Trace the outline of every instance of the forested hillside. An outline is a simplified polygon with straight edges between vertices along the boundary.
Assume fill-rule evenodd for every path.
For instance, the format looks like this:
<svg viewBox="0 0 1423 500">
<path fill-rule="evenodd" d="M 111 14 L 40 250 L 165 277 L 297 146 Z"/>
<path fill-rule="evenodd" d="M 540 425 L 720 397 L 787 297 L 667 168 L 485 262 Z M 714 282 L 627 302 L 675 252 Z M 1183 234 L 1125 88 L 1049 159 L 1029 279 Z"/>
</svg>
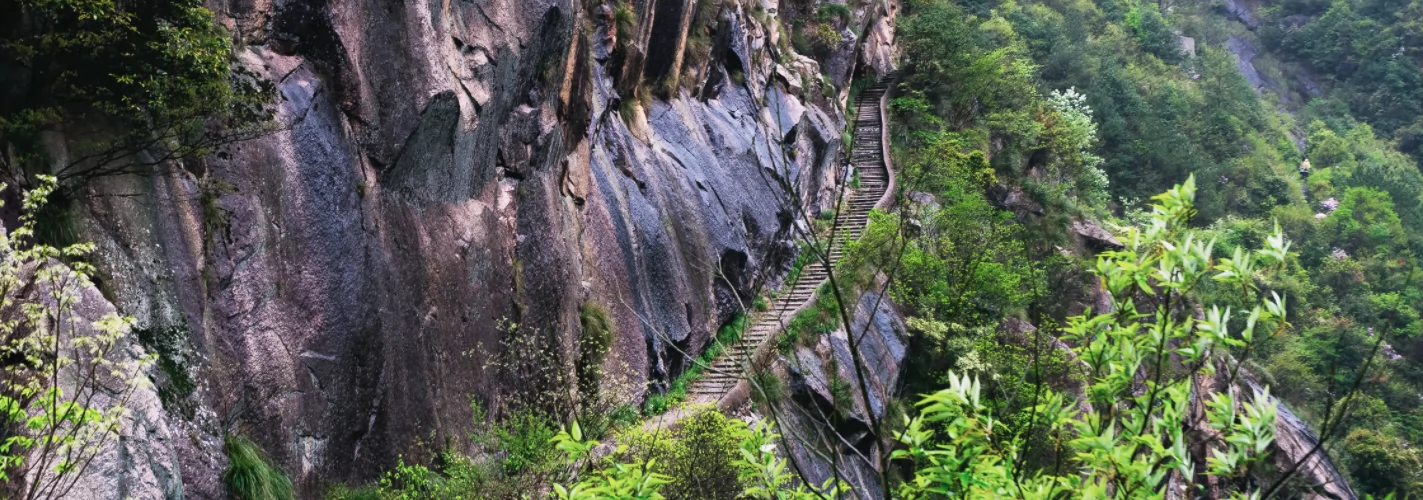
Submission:
<svg viewBox="0 0 1423 500">
<path fill-rule="evenodd" d="M 1417 21 L 1400 2 L 1263 5 L 1249 24 L 1249 7 L 1232 3 L 1066 2 L 918 3 L 902 27 L 909 64 L 924 80 L 907 79 L 910 90 L 941 96 L 932 109 L 957 141 L 990 155 L 996 176 L 1017 180 L 1045 206 L 1042 217 L 1102 214 L 1113 225 L 1140 224 L 1145 198 L 1194 174 L 1198 184 L 1195 225 L 1198 237 L 1214 240 L 1213 257 L 1230 259 L 1237 249 L 1258 247 L 1278 224 L 1295 251 L 1279 274 L 1260 276 L 1261 288 L 1279 294 L 1289 306 L 1288 324 L 1232 353 L 1314 427 L 1360 493 L 1418 495 L 1423 458 L 1415 446 L 1423 437 L 1423 383 L 1418 256 L 1423 244 L 1423 187 L 1409 127 L 1419 119 Z M 1065 88 L 1083 94 L 1097 133 L 1084 160 L 1043 146 L 1060 139 L 1052 131 L 1072 118 L 1040 118 L 1052 108 L 1032 101 L 1056 103 Z M 1237 289 L 1205 281 L 1196 292 L 1202 302 L 1246 310 Z M 904 128 L 909 152 L 927 122 L 911 112 Z M 977 309 L 996 321 L 998 307 L 1013 303 L 987 295 Z M 1107 175 L 1106 197 L 1094 194 L 1100 184 L 1090 172 L 1097 164 Z M 1269 52 L 1232 54 L 1249 40 L 1264 46 Z M 1257 93 L 1249 80 L 1258 65 L 1267 74 Z M 957 66 L 941 69 L 950 58 L 932 47 L 953 47 Z M 1030 233 L 1012 241 L 1029 246 L 1045 237 Z M 902 110 L 922 109 L 916 101 L 904 100 Z M 1231 326 L 1242 328 L 1245 318 L 1236 316 Z M 1004 282 L 984 273 L 985 284 Z M 1050 262 L 1045 251 L 1032 261 Z M 947 74 L 924 73 L 930 66 Z M 961 312 L 952 322 L 969 321 Z"/>
<path fill-rule="evenodd" d="M 1016 180 L 1044 204 L 1043 217 L 1103 214 L 1111 225 L 1140 224 L 1144 200 L 1168 185 L 1196 176 L 1198 237 L 1214 240 L 1213 257 L 1228 260 L 1238 248 L 1258 247 L 1278 224 L 1295 251 L 1279 274 L 1259 276 L 1261 288 L 1279 294 L 1289 306 L 1288 324 L 1232 353 L 1314 427 L 1360 493 L 1418 495 L 1423 458 L 1415 446 L 1423 437 L 1423 382 L 1418 257 L 1423 241 L 1423 184 L 1409 127 L 1419 119 L 1417 21 L 1400 2 L 1264 5 L 1247 26 L 1248 7 L 1232 3 L 1066 2 L 919 3 L 902 25 L 909 66 L 925 78 L 906 80 L 912 90 L 940 96 L 932 108 L 955 140 L 991 155 L 995 174 Z M 1053 130 L 1072 118 L 1040 119 L 1050 107 L 1032 103 L 1034 93 L 1055 104 L 1064 88 L 1083 94 L 1097 131 L 1083 161 L 1041 145 L 1057 144 Z M 1237 288 L 1206 282 L 1195 291 L 1202 302 L 1248 310 Z M 1246 77 L 1254 71 L 1230 52 L 1252 39 L 1270 51 L 1240 55 L 1273 73 L 1256 91 Z M 952 46 L 959 59 L 942 74 L 921 72 L 953 59 L 931 48 Z M 1096 196 L 1095 164 L 1108 174 L 1106 196 Z M 1012 302 L 995 298 L 980 302 L 977 311 L 993 311 Z M 905 135 L 921 135 L 926 121 L 909 118 Z M 1041 235 L 1012 239 L 1030 247 Z M 904 100 L 902 110 L 922 109 L 917 102 Z M 1236 317 L 1231 326 L 1241 329 L 1246 318 Z M 984 273 L 985 284 L 1004 282 Z M 953 323 L 971 318 L 959 313 Z"/>
</svg>

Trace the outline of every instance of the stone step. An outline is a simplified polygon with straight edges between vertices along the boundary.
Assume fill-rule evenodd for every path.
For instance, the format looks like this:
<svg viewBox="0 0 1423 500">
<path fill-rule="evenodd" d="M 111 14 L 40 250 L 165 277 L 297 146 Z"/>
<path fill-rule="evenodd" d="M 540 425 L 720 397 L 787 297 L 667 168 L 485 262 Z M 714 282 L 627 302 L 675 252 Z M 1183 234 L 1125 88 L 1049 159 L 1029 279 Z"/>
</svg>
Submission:
<svg viewBox="0 0 1423 500">
<path fill-rule="evenodd" d="M 832 264 L 842 257 L 845 242 L 859 237 L 868 221 L 868 213 L 883 196 L 889 178 L 883 158 L 881 100 L 888 88 L 891 77 L 885 77 L 883 83 L 862 90 L 856 101 L 858 109 L 853 120 L 852 145 L 849 153 L 850 163 L 856 168 L 859 186 L 853 194 L 844 198 L 844 204 L 833 220 L 835 230 L 829 249 L 825 256 Z M 783 285 L 781 295 L 771 303 L 771 311 L 762 314 L 744 333 L 742 339 L 712 363 L 712 369 L 688 388 L 689 394 L 715 396 L 724 394 L 742 380 L 742 364 L 761 346 L 775 338 L 792 318 L 792 312 L 804 305 L 830 277 L 825 263 L 816 261 L 803 268 L 797 281 Z"/>
</svg>

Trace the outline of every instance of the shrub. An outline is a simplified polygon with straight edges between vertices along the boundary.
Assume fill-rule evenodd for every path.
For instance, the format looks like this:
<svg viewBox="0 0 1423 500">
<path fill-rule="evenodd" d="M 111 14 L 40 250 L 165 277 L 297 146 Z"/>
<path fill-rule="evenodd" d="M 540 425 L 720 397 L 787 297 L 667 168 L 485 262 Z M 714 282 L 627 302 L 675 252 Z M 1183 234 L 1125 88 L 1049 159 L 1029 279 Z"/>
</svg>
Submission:
<svg viewBox="0 0 1423 500">
<path fill-rule="evenodd" d="M 548 445 L 557 432 L 552 422 L 542 415 L 532 411 L 520 411 L 515 413 L 495 428 L 493 433 L 497 443 L 497 450 L 506 454 L 502 467 L 506 475 L 517 475 L 522 473 L 539 472 L 545 469 L 553 457 L 553 452 Z"/>
<path fill-rule="evenodd" d="M 1189 478 L 1196 474 L 1183 432 L 1196 375 L 1222 369 L 1231 380 L 1239 368 L 1216 354 L 1232 348 L 1248 348 L 1255 336 L 1277 333 L 1284 328 L 1285 307 L 1277 295 L 1262 299 L 1255 282 L 1256 273 L 1280 269 L 1290 246 L 1278 229 L 1257 252 L 1238 251 L 1230 259 L 1211 260 L 1212 243 L 1198 240 L 1186 230 L 1195 194 L 1194 177 L 1157 198 L 1149 227 L 1129 230 L 1127 249 L 1101 254 L 1095 270 L 1112 299 L 1113 312 L 1071 317 L 1064 338 L 1085 366 L 1071 365 L 1090 382 L 1084 393 L 1091 407 L 1084 411 L 1057 394 L 1046 395 L 1034 410 L 1032 427 L 1047 430 L 1075 457 L 1075 466 L 1053 474 L 1027 473 L 1011 466 L 1024 450 L 1024 436 L 1001 439 L 996 415 L 984 401 L 979 381 L 966 375 L 949 377 L 949 388 L 925 397 L 919 404 L 922 413 L 911 420 L 899 440 L 905 445 L 892 456 L 915 466 L 914 479 L 900 485 L 899 494 L 913 498 L 930 492 L 967 497 L 1005 496 L 1033 492 L 1033 497 L 1132 497 L 1131 492 L 1161 492 L 1172 469 Z M 1274 438 L 1276 403 L 1265 390 L 1239 401 L 1229 393 L 1213 393 L 1203 406 L 1209 427 L 1222 435 L 1202 472 L 1230 490 L 1259 488 L 1241 479 L 1263 460 Z M 1172 314 L 1176 304 L 1151 301 L 1138 305 L 1140 297 L 1160 297 L 1186 293 L 1203 280 L 1214 280 L 1253 298 L 1246 325 L 1237 331 L 1229 331 L 1230 312 L 1212 306 L 1201 320 Z M 1239 496 L 1260 496 L 1260 491 L 1241 491 Z M 1136 380 L 1141 373 L 1152 374 L 1147 381 Z"/>
<path fill-rule="evenodd" d="M 746 423 L 726 417 L 712 407 L 698 409 L 691 417 L 684 419 L 672 434 L 675 444 L 667 457 L 656 457 L 657 463 L 662 466 L 660 472 L 669 476 L 670 480 L 664 491 L 671 498 L 704 499 L 738 499 L 743 489 L 739 479 L 739 469 L 735 462 L 741 458 L 740 445 L 747 432 Z"/>
<path fill-rule="evenodd" d="M 638 429 L 620 438 L 619 451 L 595 462 L 592 456 L 598 441 L 585 441 L 577 423 L 568 431 L 562 431 L 555 438 L 555 446 L 564 453 L 564 462 L 580 469 L 592 465 L 591 470 L 581 474 L 577 483 L 566 486 L 556 482 L 551 486 L 557 498 L 567 500 L 599 500 L 609 498 L 647 500 L 664 498 L 662 492 L 665 488 L 672 498 L 719 498 L 788 499 L 836 498 L 849 490 L 843 483 L 835 486 L 830 479 L 814 491 L 797 481 L 789 471 L 787 460 L 775 452 L 779 438 L 770 422 L 760 421 L 750 424 L 724 417 L 710 409 L 704 409 L 689 419 L 688 423 L 671 438 L 662 432 Z"/>
<path fill-rule="evenodd" d="M 27 21 L 0 33 L 0 67 L 26 68 L 28 88 L 14 89 L 26 98 L 0 116 L 0 143 L 12 143 L 22 159 L 38 159 L 42 151 L 40 131 L 67 121 L 83 122 L 92 127 L 109 127 L 114 133 L 103 139 L 88 139 L 70 151 L 76 162 L 61 166 L 57 174 L 62 181 L 137 170 L 180 158 L 202 157 L 217 147 L 259 133 L 248 126 L 269 121 L 274 85 L 231 64 L 230 38 L 199 0 L 86 1 L 82 0 L 20 0 L 6 4 L 7 15 L 14 13 Z"/>
<path fill-rule="evenodd" d="M 782 336 L 788 338 L 789 345 L 778 343 L 778 349 L 782 349 L 783 354 L 790 351 L 794 344 L 798 342 L 802 345 L 811 345 L 818 340 L 820 336 L 830 333 L 841 326 L 840 308 L 828 282 L 817 289 L 817 298 L 815 303 L 797 313 L 791 320 Z"/>
<path fill-rule="evenodd" d="M 1423 455 L 1403 442 L 1391 436 L 1368 429 L 1356 429 L 1349 434 L 1344 442 L 1344 449 L 1348 456 L 1349 472 L 1355 486 L 1363 492 L 1382 496 L 1394 492 L 1403 498 L 1411 498 L 1423 492 L 1423 462 Z"/>
<path fill-rule="evenodd" d="M 327 500 L 383 500 L 382 494 L 378 487 L 372 486 L 359 487 L 355 488 L 345 485 L 336 485 L 329 489 L 324 497 Z"/>
<path fill-rule="evenodd" d="M 817 25 L 813 33 L 816 42 L 829 49 L 833 49 L 838 46 L 843 39 L 843 35 L 830 24 L 825 23 Z"/>
<path fill-rule="evenodd" d="M 282 500 L 294 498 L 293 486 L 286 474 L 269 459 L 256 444 L 243 437 L 229 434 L 224 439 L 224 450 L 229 460 L 229 464 L 224 474 L 223 478 L 232 497 L 244 500 Z"/>
<path fill-rule="evenodd" d="M 843 23 L 849 21 L 851 14 L 850 7 L 844 4 L 827 3 L 820 6 L 818 14 L 819 18 L 822 22 L 829 22 L 838 21 Z"/>
</svg>

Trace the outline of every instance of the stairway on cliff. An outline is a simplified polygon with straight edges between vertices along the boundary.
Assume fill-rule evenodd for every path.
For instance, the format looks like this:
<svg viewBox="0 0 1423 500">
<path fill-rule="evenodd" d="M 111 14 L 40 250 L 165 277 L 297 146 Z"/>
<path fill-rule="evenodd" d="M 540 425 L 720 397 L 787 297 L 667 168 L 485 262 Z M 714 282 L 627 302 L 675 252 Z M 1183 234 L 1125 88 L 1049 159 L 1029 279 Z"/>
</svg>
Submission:
<svg viewBox="0 0 1423 500">
<path fill-rule="evenodd" d="M 859 179 L 859 188 L 847 189 L 835 220 L 833 237 L 828 250 L 829 265 L 833 267 L 843 253 L 844 242 L 858 238 L 867 225 L 869 212 L 881 202 L 890 188 L 891 176 L 884 156 L 882 103 L 884 96 L 892 79 L 892 75 L 881 78 L 874 86 L 863 90 L 857 98 L 853 140 L 850 161 Z M 738 343 L 712 362 L 703 375 L 688 388 L 689 399 L 694 402 L 716 402 L 732 391 L 747 375 L 746 370 L 758 350 L 775 339 L 796 314 L 808 304 L 822 284 L 828 282 L 829 274 L 824 260 L 817 258 L 804 266 L 796 281 L 785 284 L 769 310 L 756 315 Z"/>
</svg>

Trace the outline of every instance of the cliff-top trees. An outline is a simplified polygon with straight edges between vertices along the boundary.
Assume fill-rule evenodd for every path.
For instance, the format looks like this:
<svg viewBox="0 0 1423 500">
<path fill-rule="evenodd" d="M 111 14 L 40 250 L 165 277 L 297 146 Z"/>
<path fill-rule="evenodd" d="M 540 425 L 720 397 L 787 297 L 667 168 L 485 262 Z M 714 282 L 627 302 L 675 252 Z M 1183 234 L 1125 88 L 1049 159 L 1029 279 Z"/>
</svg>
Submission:
<svg viewBox="0 0 1423 500">
<path fill-rule="evenodd" d="M 14 170 L 37 161 L 62 162 L 53 168 L 61 183 L 121 172 L 141 171 L 164 161 L 203 155 L 220 145 L 255 133 L 250 124 L 266 121 L 270 113 L 265 107 L 273 88 L 270 83 L 242 71 L 229 62 L 231 51 L 228 37 L 198 0 L 0 0 L 0 77 L 0 163 L 0 167 Z M 62 130 L 70 144 L 67 158 L 43 158 L 42 132 Z"/>
</svg>

